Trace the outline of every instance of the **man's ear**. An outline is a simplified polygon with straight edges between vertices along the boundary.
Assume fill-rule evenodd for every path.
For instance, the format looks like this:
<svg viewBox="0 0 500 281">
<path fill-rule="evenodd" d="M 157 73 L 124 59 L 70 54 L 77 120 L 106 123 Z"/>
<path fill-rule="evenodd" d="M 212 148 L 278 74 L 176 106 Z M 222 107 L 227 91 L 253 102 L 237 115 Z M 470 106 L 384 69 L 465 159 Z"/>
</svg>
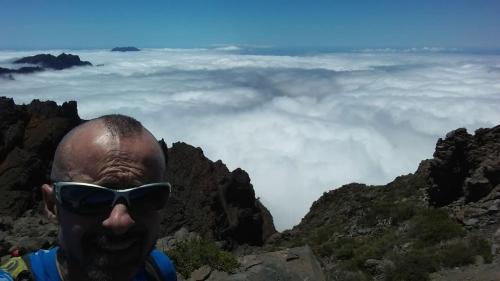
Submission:
<svg viewBox="0 0 500 281">
<path fill-rule="evenodd" d="M 44 210 L 46 215 L 49 220 L 56 223 L 57 221 L 57 210 L 56 205 L 54 199 L 55 199 L 54 195 L 54 191 L 52 186 L 47 184 L 43 184 L 41 188 L 44 202 Z"/>
</svg>

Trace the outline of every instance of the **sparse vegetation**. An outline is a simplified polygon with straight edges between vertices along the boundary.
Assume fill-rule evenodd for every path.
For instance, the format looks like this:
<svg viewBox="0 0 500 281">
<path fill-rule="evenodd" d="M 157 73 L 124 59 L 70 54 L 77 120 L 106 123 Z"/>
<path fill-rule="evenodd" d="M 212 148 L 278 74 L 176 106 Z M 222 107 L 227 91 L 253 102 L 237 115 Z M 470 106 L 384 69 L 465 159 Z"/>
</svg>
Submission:
<svg viewBox="0 0 500 281">
<path fill-rule="evenodd" d="M 364 217 L 358 217 L 357 224 L 354 220 L 338 224 L 326 224 L 316 228 L 307 235 L 287 242 L 287 246 L 308 244 L 318 256 L 324 258 L 335 259 L 342 270 L 358 274 L 362 272 L 364 276 L 374 276 L 366 266 L 366 261 L 370 259 L 377 260 L 390 260 L 395 266 L 383 269 L 386 280 L 400 280 L 415 281 L 428 280 L 429 274 L 443 268 L 450 268 L 474 263 L 477 256 L 482 256 L 485 262 L 491 262 L 490 243 L 484 238 L 474 235 L 468 235 L 461 225 L 448 216 L 445 210 L 437 208 L 429 208 L 420 204 L 415 200 L 385 201 L 388 197 L 381 196 L 366 206 L 362 213 Z M 346 236 L 345 224 L 354 224 L 360 227 L 369 228 L 368 233 Z"/>
<path fill-rule="evenodd" d="M 214 242 L 201 239 L 202 240 L 195 239 L 193 240 L 182 242 L 173 249 L 166 251 L 170 258 L 172 258 L 177 270 L 183 277 L 188 278 L 190 273 L 204 265 L 209 265 L 211 268 L 227 272 L 233 272 L 239 265 L 239 264 L 235 256 L 228 252 L 219 249 Z"/>
<path fill-rule="evenodd" d="M 417 215 L 412 218 L 411 223 L 412 227 L 409 233 L 409 237 L 414 239 L 416 243 L 415 246 L 422 248 L 435 245 L 440 242 L 455 238 L 462 237 L 466 234 L 461 225 L 451 219 L 445 211 L 441 209 L 428 209 L 422 211 Z"/>
</svg>

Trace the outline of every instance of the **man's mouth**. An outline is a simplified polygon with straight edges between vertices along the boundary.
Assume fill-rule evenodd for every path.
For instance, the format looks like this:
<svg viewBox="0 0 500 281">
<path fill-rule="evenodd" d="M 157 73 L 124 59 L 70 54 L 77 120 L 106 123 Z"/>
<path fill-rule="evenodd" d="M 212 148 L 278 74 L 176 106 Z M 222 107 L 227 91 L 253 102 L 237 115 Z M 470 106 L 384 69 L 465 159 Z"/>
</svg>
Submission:
<svg viewBox="0 0 500 281">
<path fill-rule="evenodd" d="M 98 240 L 97 243 L 98 248 L 106 252 L 118 252 L 128 250 L 133 248 L 137 243 L 138 239 L 137 237 L 132 237 L 134 238 L 122 239 L 108 239 L 106 238 Z"/>
<path fill-rule="evenodd" d="M 126 250 L 130 248 L 134 245 L 137 240 L 138 239 L 128 239 L 130 240 L 114 241 L 108 241 L 104 243 L 100 243 L 99 247 L 106 251 L 113 251 L 111 252 Z"/>
</svg>

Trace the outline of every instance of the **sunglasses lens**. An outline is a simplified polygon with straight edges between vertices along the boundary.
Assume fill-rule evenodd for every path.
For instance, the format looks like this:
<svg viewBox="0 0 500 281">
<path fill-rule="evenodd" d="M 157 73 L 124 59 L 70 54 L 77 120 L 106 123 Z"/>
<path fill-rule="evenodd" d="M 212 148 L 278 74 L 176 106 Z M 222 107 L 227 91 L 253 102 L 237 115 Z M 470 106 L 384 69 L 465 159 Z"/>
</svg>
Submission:
<svg viewBox="0 0 500 281">
<path fill-rule="evenodd" d="M 84 214 L 94 214 L 101 213 L 110 209 L 113 202 L 114 197 L 114 193 L 104 189 L 100 188 L 86 186 L 72 185 L 69 185 L 62 187 L 60 193 L 62 206 L 71 210 L 77 213 Z"/>
<path fill-rule="evenodd" d="M 158 185 L 153 185 L 141 188 L 131 191 L 129 198 L 131 206 L 134 210 L 158 210 L 162 209 L 165 205 L 169 196 L 169 189 L 166 185 L 160 184 Z"/>
</svg>

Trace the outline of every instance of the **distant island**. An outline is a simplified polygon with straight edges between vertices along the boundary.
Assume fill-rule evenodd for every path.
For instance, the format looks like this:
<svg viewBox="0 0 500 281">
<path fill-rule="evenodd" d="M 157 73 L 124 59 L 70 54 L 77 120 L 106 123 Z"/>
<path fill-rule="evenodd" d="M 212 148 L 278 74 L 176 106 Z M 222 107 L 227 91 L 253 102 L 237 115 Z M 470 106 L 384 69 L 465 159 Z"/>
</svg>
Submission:
<svg viewBox="0 0 500 281">
<path fill-rule="evenodd" d="M 39 55 L 25 57 L 18 60 L 14 61 L 15 64 L 19 64 L 23 63 L 34 64 L 38 65 L 44 68 L 48 68 L 58 70 L 69 68 L 75 66 L 91 66 L 92 64 L 87 61 L 81 61 L 79 56 L 75 55 L 62 53 L 57 57 L 53 55 L 49 54 L 37 54 Z"/>
<path fill-rule="evenodd" d="M 76 55 L 62 53 L 56 57 L 56 56 L 49 54 L 39 54 L 37 55 L 24 57 L 13 62 L 15 64 L 31 64 L 37 66 L 29 66 L 18 68 L 19 69 L 0 68 L 0 75 L 13 74 L 25 74 L 37 72 L 47 69 L 61 70 L 73 67 L 74 66 L 92 66 L 91 62 L 85 61 L 81 61 L 80 57 Z"/>
<path fill-rule="evenodd" d="M 116 47 L 111 50 L 111 51 L 116 52 L 131 52 L 140 51 L 140 49 L 135 47 L 127 46 L 129 47 Z"/>
</svg>

